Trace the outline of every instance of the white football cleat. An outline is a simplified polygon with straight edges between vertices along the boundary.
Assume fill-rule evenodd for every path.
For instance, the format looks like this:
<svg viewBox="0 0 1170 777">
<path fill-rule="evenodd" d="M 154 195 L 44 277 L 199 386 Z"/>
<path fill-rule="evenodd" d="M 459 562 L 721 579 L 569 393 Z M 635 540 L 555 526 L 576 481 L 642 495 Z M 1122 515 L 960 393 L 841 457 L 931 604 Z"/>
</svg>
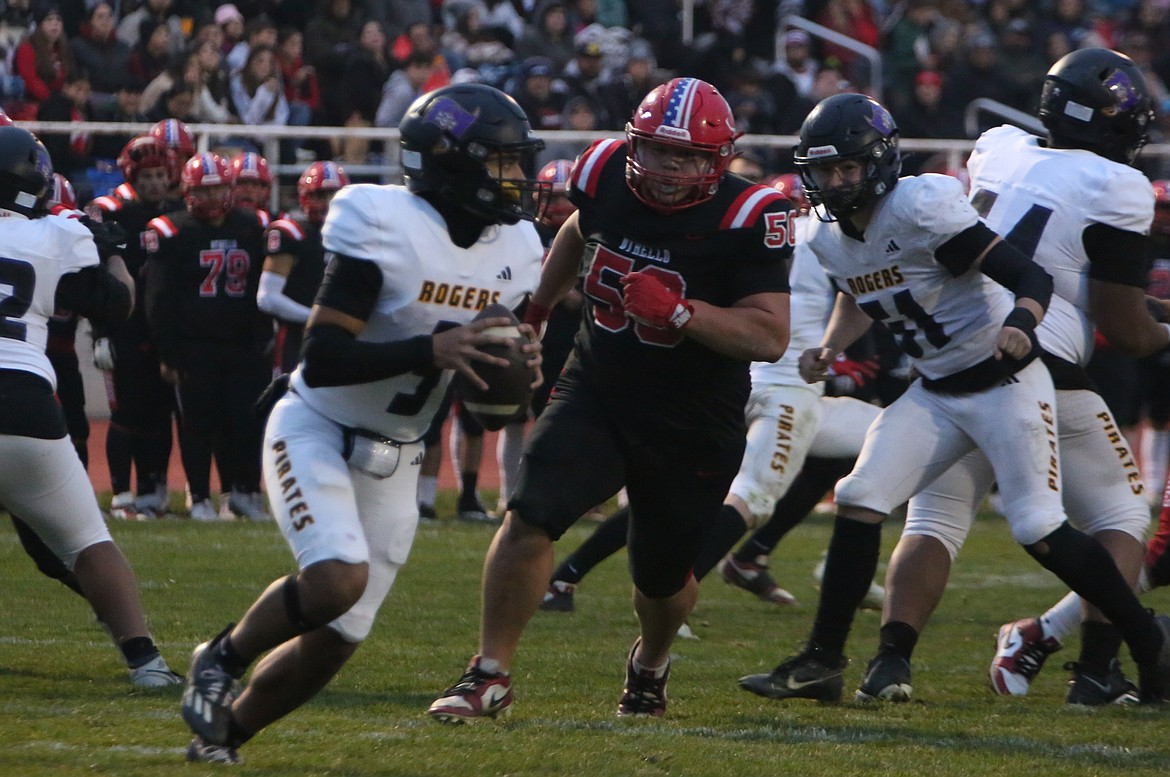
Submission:
<svg viewBox="0 0 1170 777">
<path fill-rule="evenodd" d="M 136 688 L 159 688 L 177 685 L 183 682 L 183 677 L 171 670 L 161 655 L 142 665 L 130 669 L 131 682 Z"/>
</svg>

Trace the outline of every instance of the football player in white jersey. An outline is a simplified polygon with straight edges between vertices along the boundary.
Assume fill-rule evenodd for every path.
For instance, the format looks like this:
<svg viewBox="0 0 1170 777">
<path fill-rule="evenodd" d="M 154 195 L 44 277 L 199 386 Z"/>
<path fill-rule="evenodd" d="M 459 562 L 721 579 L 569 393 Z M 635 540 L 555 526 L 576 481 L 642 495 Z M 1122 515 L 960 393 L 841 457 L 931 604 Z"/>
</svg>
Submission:
<svg viewBox="0 0 1170 777">
<path fill-rule="evenodd" d="M 823 221 L 811 224 L 808 243 L 840 291 L 822 346 L 803 353 L 800 368 L 806 380 L 824 379 L 834 357 L 878 319 L 897 334 L 921 377 L 872 424 L 856 467 L 836 488 L 837 514 L 818 611 L 807 648 L 767 673 L 741 678 L 744 689 L 773 698 L 839 699 L 843 686 L 844 646 L 854 613 L 874 576 L 883 518 L 958 461 L 978 449 L 990 460 L 1014 539 L 1040 563 L 1098 607 L 1118 626 L 1139 666 L 1144 694 L 1161 697 L 1170 675 L 1170 618 L 1145 611 L 1101 542 L 1069 525 L 1063 510 L 1053 382 L 1039 355 L 1035 331 L 1049 303 L 1054 283 L 1046 271 L 982 222 L 956 179 L 934 175 L 900 178 L 897 126 L 883 106 L 862 95 L 838 95 L 820 102 L 803 124 L 795 158 L 811 201 L 824 208 Z M 919 634 L 899 620 L 882 628 L 883 649 L 867 668 L 856 698 L 907 699 L 911 690 L 908 656 Z M 886 579 L 888 600 L 900 585 L 932 584 L 929 570 L 906 569 L 904 578 Z"/>
<path fill-rule="evenodd" d="M 49 320 L 55 309 L 67 309 L 96 322 L 111 323 L 127 319 L 133 306 L 133 281 L 118 254 L 101 259 L 91 231 L 74 217 L 46 215 L 45 198 L 52 171 L 47 151 L 27 130 L 8 125 L 0 128 L 0 393 L 0 462 L 0 503 L 21 519 L 76 580 L 81 591 L 124 655 L 135 686 L 156 687 L 178 683 L 149 635 L 134 573 L 107 529 L 85 469 L 67 435 L 64 415 L 54 396 L 57 379 L 45 352 Z"/>
<path fill-rule="evenodd" d="M 1144 291 L 1149 256 L 1148 235 L 1154 207 L 1152 187 L 1143 174 L 1130 166 L 1146 138 L 1152 104 L 1137 66 L 1127 57 L 1111 50 L 1090 48 L 1069 54 L 1050 68 L 1041 97 L 1039 115 L 1049 132 L 1047 141 L 1007 125 L 983 133 L 969 161 L 972 203 L 989 225 L 1052 274 L 1055 294 L 1037 335 L 1057 392 L 1056 412 L 1065 508 L 1073 525 L 1099 539 L 1131 585 L 1136 584 L 1142 563 L 1149 513 L 1140 471 L 1106 404 L 1084 371 L 1092 350 L 1094 325 L 1117 347 L 1139 357 L 1170 346 L 1170 326 L 1158 323 L 1145 308 Z M 888 575 L 894 584 L 884 622 L 901 622 L 920 632 L 940 598 L 953 559 L 965 539 L 975 512 L 995 478 L 985 459 L 973 458 L 951 471 L 913 501 Z M 1001 694 L 1023 694 L 1045 659 L 1080 620 L 1081 598 L 1075 596 L 1055 612 L 1002 626 L 990 674 L 992 689 Z M 1122 635 L 1096 608 L 1088 608 L 1082 627 L 1083 641 L 1066 700 L 1070 704 L 1091 705 L 1137 701 L 1137 690 L 1123 675 L 1117 657 Z M 930 585 L 897 585 L 908 569 Z"/>
<path fill-rule="evenodd" d="M 418 98 L 399 125 L 406 186 L 354 185 L 334 197 L 322 231 L 329 264 L 306 326 L 301 362 L 291 376 L 289 392 L 273 407 L 264 441 L 264 473 L 273 511 L 301 571 L 272 583 L 240 620 L 194 651 L 182 705 L 183 717 L 196 735 L 188 750 L 189 761 L 238 763 L 237 748 L 255 733 L 312 698 L 349 659 L 366 636 L 409 551 L 418 521 L 416 490 L 423 436 L 456 369 L 483 387 L 472 366 L 477 362 L 501 363 L 480 348 L 504 341 L 483 330 L 507 324 L 506 318 L 472 319 L 491 302 L 518 308 L 538 282 L 542 249 L 533 225 L 538 184 L 525 178 L 522 167 L 543 144 L 534 138 L 525 115 L 511 98 L 486 85 L 447 86 Z M 539 346 L 531 326 L 522 329 L 532 342 L 524 347 L 534 370 L 539 366 Z M 238 682 L 249 664 L 271 649 L 242 691 Z"/>
</svg>

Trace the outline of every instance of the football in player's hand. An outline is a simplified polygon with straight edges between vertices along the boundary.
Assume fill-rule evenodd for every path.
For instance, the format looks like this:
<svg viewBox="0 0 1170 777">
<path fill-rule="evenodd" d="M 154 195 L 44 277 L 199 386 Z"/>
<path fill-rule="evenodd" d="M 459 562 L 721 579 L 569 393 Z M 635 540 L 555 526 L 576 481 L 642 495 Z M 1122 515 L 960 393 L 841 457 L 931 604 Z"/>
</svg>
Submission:
<svg viewBox="0 0 1170 777">
<path fill-rule="evenodd" d="M 520 350 L 526 339 L 518 329 L 520 322 L 510 309 L 500 304 L 490 304 L 474 320 L 490 318 L 507 318 L 511 322 L 506 326 L 485 328 L 484 334 L 507 338 L 511 341 L 506 345 L 497 344 L 482 346 L 480 350 L 509 361 L 507 366 L 477 362 L 472 363 L 476 372 L 489 387 L 482 391 L 460 372 L 455 374 L 455 389 L 464 407 L 489 431 L 498 431 L 512 421 L 524 419 L 532 397 L 533 370 L 527 366 L 528 356 Z"/>
</svg>

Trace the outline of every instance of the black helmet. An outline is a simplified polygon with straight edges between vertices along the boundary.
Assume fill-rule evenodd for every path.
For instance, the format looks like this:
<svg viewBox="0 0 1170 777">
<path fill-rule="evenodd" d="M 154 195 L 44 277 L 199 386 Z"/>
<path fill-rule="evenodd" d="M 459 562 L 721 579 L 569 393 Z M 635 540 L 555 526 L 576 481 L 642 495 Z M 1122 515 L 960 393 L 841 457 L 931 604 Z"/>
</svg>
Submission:
<svg viewBox="0 0 1170 777">
<path fill-rule="evenodd" d="M 1148 130 L 1154 116 L 1146 84 L 1138 66 L 1126 55 L 1105 48 L 1087 48 L 1071 52 L 1055 63 L 1047 73 L 1040 98 L 1039 117 L 1055 146 L 1089 150 L 1114 161 L 1131 165 L 1146 142 Z"/>
<path fill-rule="evenodd" d="M 45 211 L 45 198 L 54 173 L 48 152 L 38 139 L 28 130 L 14 126 L 0 127 L 0 207 L 30 217 L 42 216 Z"/>
<path fill-rule="evenodd" d="M 410 107 L 399 125 L 403 167 L 408 188 L 415 193 L 432 193 L 490 223 L 516 224 L 521 219 L 534 220 L 542 198 L 533 195 L 545 185 L 529 179 L 502 179 L 488 172 L 485 162 L 494 151 L 522 154 L 521 167 L 532 169 L 531 157 L 545 145 L 534 137 L 525 113 L 513 99 L 498 89 L 482 84 L 468 83 L 444 87 L 422 95 Z"/>
<path fill-rule="evenodd" d="M 794 161 L 801 175 L 807 197 L 812 205 L 823 205 L 830 215 L 838 218 L 849 215 L 892 189 L 896 183 L 901 169 L 901 160 L 898 145 L 899 134 L 893 118 L 881 104 L 862 94 L 837 94 L 821 101 L 811 112 L 802 124 Z M 822 191 L 809 169 L 812 165 L 855 158 L 866 165 L 865 178 L 855 186 Z"/>
</svg>

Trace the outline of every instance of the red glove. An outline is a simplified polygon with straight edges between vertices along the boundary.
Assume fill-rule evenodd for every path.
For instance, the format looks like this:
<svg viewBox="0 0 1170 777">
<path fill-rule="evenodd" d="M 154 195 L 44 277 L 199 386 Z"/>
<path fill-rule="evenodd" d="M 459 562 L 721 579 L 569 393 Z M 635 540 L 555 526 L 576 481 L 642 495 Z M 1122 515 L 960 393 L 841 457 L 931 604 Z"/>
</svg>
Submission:
<svg viewBox="0 0 1170 777">
<path fill-rule="evenodd" d="M 877 375 L 879 368 L 878 360 L 874 358 L 859 362 L 846 358 L 844 354 L 839 354 L 830 368 L 830 372 L 835 375 L 851 379 L 857 388 L 863 387 L 867 381 Z"/>
<path fill-rule="evenodd" d="M 624 289 L 624 309 L 627 317 L 657 329 L 668 330 L 680 330 L 688 323 L 694 311 L 693 306 L 679 293 L 670 289 L 655 275 L 640 271 L 630 273 L 620 278 Z"/>
<path fill-rule="evenodd" d="M 551 313 L 550 309 L 540 305 L 530 298 L 524 312 L 523 323 L 532 325 L 535 330 L 539 332 L 541 327 L 549 317 Z"/>
</svg>

